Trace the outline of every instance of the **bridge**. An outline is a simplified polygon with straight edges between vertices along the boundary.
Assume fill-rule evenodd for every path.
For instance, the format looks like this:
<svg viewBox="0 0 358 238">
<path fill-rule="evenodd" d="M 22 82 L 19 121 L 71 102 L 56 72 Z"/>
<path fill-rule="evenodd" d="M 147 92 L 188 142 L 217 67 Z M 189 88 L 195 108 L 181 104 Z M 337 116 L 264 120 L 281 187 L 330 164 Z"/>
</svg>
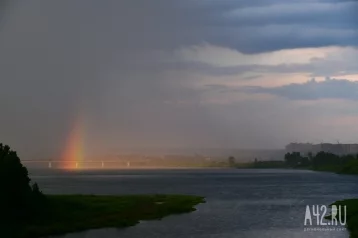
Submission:
<svg viewBox="0 0 358 238">
<path fill-rule="evenodd" d="M 86 160 L 79 162 L 75 160 L 21 160 L 21 162 L 25 165 L 33 165 L 44 166 L 50 169 L 55 168 L 63 168 L 64 163 L 65 164 L 71 164 L 75 166 L 75 168 L 84 168 L 88 167 L 105 168 L 110 168 L 114 165 L 122 167 L 131 167 L 131 161 L 127 160 L 126 161 L 120 160 Z M 143 161 L 134 161 L 137 162 L 145 162 Z"/>
</svg>

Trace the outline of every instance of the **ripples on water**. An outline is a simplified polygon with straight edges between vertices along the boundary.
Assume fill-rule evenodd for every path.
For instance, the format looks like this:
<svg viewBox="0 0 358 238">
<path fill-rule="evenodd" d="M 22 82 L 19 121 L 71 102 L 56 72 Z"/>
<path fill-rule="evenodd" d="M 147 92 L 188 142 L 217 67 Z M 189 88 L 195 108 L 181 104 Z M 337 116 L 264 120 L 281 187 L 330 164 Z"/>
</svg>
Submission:
<svg viewBox="0 0 358 238">
<path fill-rule="evenodd" d="M 358 177 L 308 171 L 268 170 L 242 170 L 219 169 L 215 170 L 134 170 L 112 171 L 91 171 L 72 173 L 45 171 L 32 171 L 32 179 L 39 183 L 45 193 L 61 194 L 140 194 L 155 193 L 178 194 L 189 194 L 205 196 L 207 203 L 197 206 L 198 210 L 192 213 L 167 217 L 160 221 L 145 221 L 133 227 L 122 229 L 106 229 L 96 230 L 62 236 L 61 238 L 95 238 L 99 237 L 108 238 L 156 238 L 160 237 L 169 238 L 189 237 L 202 238 L 219 238 L 258 237 L 263 238 L 270 237 L 275 238 L 298 237 L 349 237 L 346 231 L 313 232 L 304 231 L 304 218 L 306 205 L 328 205 L 337 200 L 358 197 Z"/>
</svg>

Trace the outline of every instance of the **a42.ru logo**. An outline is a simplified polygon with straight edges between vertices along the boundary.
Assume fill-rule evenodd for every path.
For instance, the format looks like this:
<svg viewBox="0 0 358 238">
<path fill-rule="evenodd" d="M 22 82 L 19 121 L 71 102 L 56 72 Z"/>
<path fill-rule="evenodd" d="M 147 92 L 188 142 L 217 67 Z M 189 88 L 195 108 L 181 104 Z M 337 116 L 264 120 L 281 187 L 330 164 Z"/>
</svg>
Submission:
<svg viewBox="0 0 358 238">
<path fill-rule="evenodd" d="M 339 205 L 340 206 L 332 205 L 331 208 L 331 214 L 327 214 L 328 210 L 327 206 L 323 205 L 307 205 L 306 207 L 304 223 L 305 226 L 338 226 L 338 225 L 342 226 L 346 225 L 347 209 L 347 208 L 348 207 Z"/>
</svg>

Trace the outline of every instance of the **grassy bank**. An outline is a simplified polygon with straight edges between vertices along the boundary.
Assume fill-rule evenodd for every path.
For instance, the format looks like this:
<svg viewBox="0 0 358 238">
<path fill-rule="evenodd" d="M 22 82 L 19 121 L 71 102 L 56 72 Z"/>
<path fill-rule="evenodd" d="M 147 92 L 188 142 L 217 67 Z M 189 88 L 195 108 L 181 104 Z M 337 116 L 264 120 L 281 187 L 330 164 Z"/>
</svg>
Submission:
<svg viewBox="0 0 358 238">
<path fill-rule="evenodd" d="M 255 159 L 255 162 L 239 164 L 236 166 L 239 168 L 269 168 L 267 169 L 273 168 L 300 169 L 317 171 L 332 172 L 342 174 L 351 174 L 358 175 L 358 155 L 353 155 L 349 154 L 345 155 L 336 155 L 332 153 L 322 151 L 314 155 L 312 153 L 308 153 L 308 155 L 302 155 L 298 152 L 286 153 L 284 159 L 285 160 L 267 161 L 259 161 Z"/>
<path fill-rule="evenodd" d="M 243 169 L 279 169 L 283 168 L 287 169 L 291 168 L 287 165 L 286 165 L 284 161 L 259 161 L 255 162 L 252 162 L 236 164 L 236 168 Z"/>
<path fill-rule="evenodd" d="M 9 235 L 6 237 L 19 238 L 32 238 L 43 237 L 81 231 L 91 229 L 110 227 L 118 227 L 116 228 L 131 226 L 136 224 L 141 220 L 148 220 L 159 219 L 172 214 L 177 214 L 190 212 L 195 210 L 194 206 L 204 202 L 204 198 L 200 197 L 183 195 L 138 195 L 116 196 L 69 195 L 47 195 L 46 208 L 38 213 L 37 217 L 26 224 L 7 225 L 1 229 Z"/>
<path fill-rule="evenodd" d="M 350 238 L 358 238 L 358 199 L 346 199 L 348 200 L 338 201 L 332 204 L 333 205 L 337 205 L 337 206 L 341 205 L 342 206 L 346 206 L 346 210 L 347 214 L 346 215 L 347 221 L 346 225 L 348 230 L 350 234 Z M 342 219 L 344 219 L 343 217 L 344 213 L 342 213 Z M 330 219 L 329 216 L 328 219 Z"/>
</svg>

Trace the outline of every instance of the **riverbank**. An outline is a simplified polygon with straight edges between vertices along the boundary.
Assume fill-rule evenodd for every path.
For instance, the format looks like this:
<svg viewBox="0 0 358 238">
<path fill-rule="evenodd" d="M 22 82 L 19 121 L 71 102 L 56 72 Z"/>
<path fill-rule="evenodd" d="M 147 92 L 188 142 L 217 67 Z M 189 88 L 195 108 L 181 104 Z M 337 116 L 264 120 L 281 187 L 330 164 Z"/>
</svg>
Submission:
<svg viewBox="0 0 358 238">
<path fill-rule="evenodd" d="M 237 168 L 264 169 L 296 169 L 317 171 L 324 172 L 331 172 L 341 174 L 345 174 L 358 175 L 358 155 L 341 155 L 341 156 L 330 153 L 324 152 L 320 152 L 315 155 L 310 154 L 308 157 L 304 156 L 297 152 L 291 153 L 286 153 L 284 160 L 278 160 L 260 161 L 256 160 L 253 162 L 236 164 Z"/>
<path fill-rule="evenodd" d="M 346 200 L 338 201 L 332 204 L 332 205 L 341 206 L 341 218 L 344 222 L 344 213 L 343 207 L 346 206 L 346 226 L 350 234 L 350 238 L 358 238 L 358 225 L 357 227 L 358 221 L 358 199 L 348 199 Z"/>
<path fill-rule="evenodd" d="M 5 228 L 10 237 L 15 238 L 36 238 L 94 229 L 113 227 L 118 228 L 132 226 L 143 220 L 149 220 L 160 219 L 168 215 L 185 213 L 194 211 L 197 204 L 206 202 L 203 197 L 183 195 L 138 195 L 116 196 L 73 195 L 47 195 L 46 208 L 44 211 L 39 211 L 39 215 L 22 226 L 18 224 L 9 225 Z"/>
</svg>

